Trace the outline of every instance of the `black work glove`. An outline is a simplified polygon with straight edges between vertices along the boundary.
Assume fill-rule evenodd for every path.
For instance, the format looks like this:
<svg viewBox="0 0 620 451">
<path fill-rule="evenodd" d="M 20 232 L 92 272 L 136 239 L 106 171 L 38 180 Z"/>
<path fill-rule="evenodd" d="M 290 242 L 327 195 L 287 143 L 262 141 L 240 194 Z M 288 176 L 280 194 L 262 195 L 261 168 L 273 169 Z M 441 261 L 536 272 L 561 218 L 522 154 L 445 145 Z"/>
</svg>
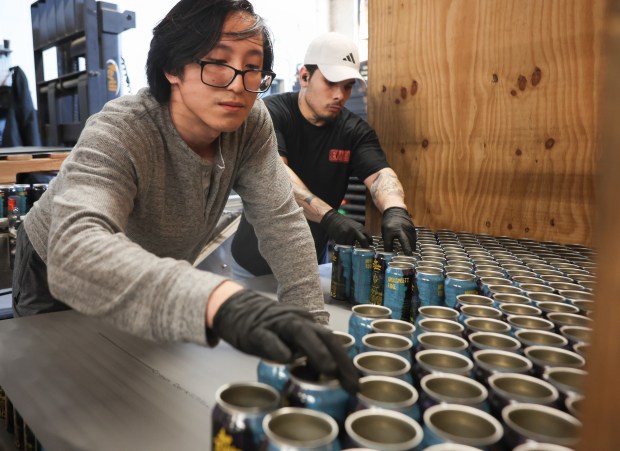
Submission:
<svg viewBox="0 0 620 451">
<path fill-rule="evenodd" d="M 330 330 L 314 322 L 311 313 L 301 308 L 276 302 L 250 290 L 243 290 L 236 293 L 220 306 L 214 318 L 212 332 L 243 352 L 266 359 L 288 364 L 300 356 L 307 356 L 309 365 L 322 374 L 338 378 L 343 388 L 351 393 L 356 393 L 359 385 L 357 371 L 336 335 Z"/>
<path fill-rule="evenodd" d="M 416 240 L 416 232 L 415 227 L 407 210 L 400 207 L 390 207 L 383 212 L 382 231 L 382 236 L 384 243 L 384 249 L 389 252 L 393 252 L 393 240 L 396 239 L 400 242 L 402 250 L 406 255 L 412 255 L 415 248 Z"/>
<path fill-rule="evenodd" d="M 363 225 L 356 221 L 338 213 L 335 209 L 330 209 L 323 217 L 320 224 L 327 234 L 329 238 L 333 239 L 337 244 L 352 245 L 357 241 L 361 247 L 369 247 L 372 241 L 372 236 L 366 230 Z"/>
</svg>

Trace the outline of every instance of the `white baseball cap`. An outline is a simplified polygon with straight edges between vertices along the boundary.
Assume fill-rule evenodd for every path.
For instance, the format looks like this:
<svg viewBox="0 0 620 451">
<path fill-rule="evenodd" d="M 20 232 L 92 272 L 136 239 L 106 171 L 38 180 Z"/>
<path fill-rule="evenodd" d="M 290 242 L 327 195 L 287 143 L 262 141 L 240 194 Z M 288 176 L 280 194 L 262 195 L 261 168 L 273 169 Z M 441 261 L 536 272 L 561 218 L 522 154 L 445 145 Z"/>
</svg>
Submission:
<svg viewBox="0 0 620 451">
<path fill-rule="evenodd" d="M 357 46 L 353 40 L 342 34 L 335 32 L 330 32 L 318 36 L 309 45 L 304 58 L 304 65 L 318 65 L 321 72 L 326 79 L 331 82 L 338 82 L 349 79 L 358 79 L 366 83 L 359 71 L 359 52 Z"/>
</svg>

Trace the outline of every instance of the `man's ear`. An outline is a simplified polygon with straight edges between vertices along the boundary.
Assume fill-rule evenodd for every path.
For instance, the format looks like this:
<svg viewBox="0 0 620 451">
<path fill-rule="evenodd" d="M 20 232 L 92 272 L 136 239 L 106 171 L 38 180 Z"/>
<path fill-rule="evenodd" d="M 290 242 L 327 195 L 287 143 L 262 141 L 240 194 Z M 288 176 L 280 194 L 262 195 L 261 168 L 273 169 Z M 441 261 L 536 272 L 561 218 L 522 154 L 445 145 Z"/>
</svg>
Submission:
<svg viewBox="0 0 620 451">
<path fill-rule="evenodd" d="M 303 66 L 300 70 L 300 85 L 303 86 L 307 86 L 308 82 L 309 82 L 310 76 L 309 71 Z"/>
<path fill-rule="evenodd" d="M 178 75 L 177 75 L 164 71 L 164 74 L 167 79 L 171 85 L 179 84 L 180 81 L 182 77 L 181 77 Z"/>
</svg>

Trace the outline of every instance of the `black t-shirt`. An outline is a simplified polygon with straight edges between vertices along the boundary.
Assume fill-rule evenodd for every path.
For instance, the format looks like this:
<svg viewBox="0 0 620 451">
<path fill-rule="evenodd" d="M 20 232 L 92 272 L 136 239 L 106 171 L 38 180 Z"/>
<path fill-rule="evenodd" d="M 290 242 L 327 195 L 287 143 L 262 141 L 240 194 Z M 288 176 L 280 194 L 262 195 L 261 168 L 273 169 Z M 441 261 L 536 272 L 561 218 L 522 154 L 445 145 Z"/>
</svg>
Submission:
<svg viewBox="0 0 620 451">
<path fill-rule="evenodd" d="M 299 109 L 298 102 L 298 92 L 269 96 L 264 99 L 274 125 L 280 155 L 287 158 L 289 166 L 305 184 L 311 192 L 337 210 L 345 196 L 350 176 L 355 176 L 362 181 L 374 173 L 389 166 L 375 131 L 359 116 L 344 108 L 334 121 L 319 127 L 313 125 L 304 118 Z M 243 214 L 232 244 L 232 254 L 236 261 L 246 269 L 256 275 L 272 273 L 268 265 L 260 255 L 256 236 L 252 227 Z M 309 222 L 319 261 L 324 258 L 328 237 L 318 223 Z"/>
</svg>

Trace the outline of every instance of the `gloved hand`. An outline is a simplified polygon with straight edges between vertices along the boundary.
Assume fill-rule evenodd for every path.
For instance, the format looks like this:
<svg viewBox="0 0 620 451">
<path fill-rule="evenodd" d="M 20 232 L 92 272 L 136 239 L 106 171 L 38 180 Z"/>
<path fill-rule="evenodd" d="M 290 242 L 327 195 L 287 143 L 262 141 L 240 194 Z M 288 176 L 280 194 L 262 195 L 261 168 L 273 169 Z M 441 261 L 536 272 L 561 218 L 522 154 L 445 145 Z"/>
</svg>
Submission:
<svg viewBox="0 0 620 451">
<path fill-rule="evenodd" d="M 359 385 L 357 371 L 337 337 L 327 328 L 314 322 L 311 314 L 301 308 L 276 302 L 250 290 L 243 290 L 236 293 L 220 306 L 214 317 L 212 331 L 217 335 L 241 351 L 263 358 L 283 363 L 288 363 L 303 355 L 307 356 L 309 365 L 321 373 L 339 379 L 343 388 L 351 393 L 356 393 Z"/>
<path fill-rule="evenodd" d="M 390 207 L 383 212 L 382 231 L 382 236 L 384 243 L 384 249 L 389 252 L 393 252 L 393 240 L 397 238 L 400 243 L 404 254 L 408 255 L 412 255 L 415 248 L 416 240 L 416 230 L 409 214 L 406 209 L 399 207 Z"/>
<path fill-rule="evenodd" d="M 372 237 L 360 223 L 356 221 L 338 213 L 335 209 L 330 209 L 323 217 L 320 224 L 327 233 L 328 236 L 338 244 L 351 245 L 358 241 L 361 247 L 369 247 L 372 242 Z"/>
</svg>

